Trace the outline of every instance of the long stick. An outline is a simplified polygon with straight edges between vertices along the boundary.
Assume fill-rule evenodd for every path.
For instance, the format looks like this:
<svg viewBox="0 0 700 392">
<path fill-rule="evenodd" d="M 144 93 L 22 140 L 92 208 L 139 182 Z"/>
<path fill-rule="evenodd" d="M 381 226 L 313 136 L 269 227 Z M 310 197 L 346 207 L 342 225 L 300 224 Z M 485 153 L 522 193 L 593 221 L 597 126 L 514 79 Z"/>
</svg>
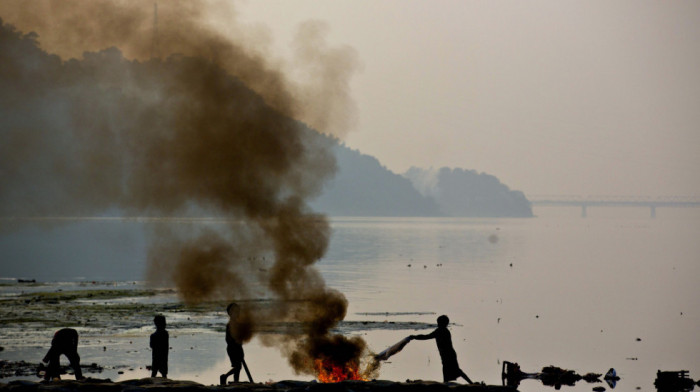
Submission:
<svg viewBox="0 0 700 392">
<path fill-rule="evenodd" d="M 245 371 L 250 382 L 250 383 L 254 383 L 253 379 L 252 378 L 251 374 L 247 365 L 244 359 L 242 359 L 242 363 Z"/>
</svg>

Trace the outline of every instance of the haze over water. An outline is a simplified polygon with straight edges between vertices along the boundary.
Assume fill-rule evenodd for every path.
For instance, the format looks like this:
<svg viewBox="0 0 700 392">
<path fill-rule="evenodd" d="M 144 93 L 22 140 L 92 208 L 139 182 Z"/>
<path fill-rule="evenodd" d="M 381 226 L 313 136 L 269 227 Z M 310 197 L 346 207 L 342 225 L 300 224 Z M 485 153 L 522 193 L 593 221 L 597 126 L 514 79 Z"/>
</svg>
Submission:
<svg viewBox="0 0 700 392">
<path fill-rule="evenodd" d="M 543 366 L 553 365 L 575 370 L 581 374 L 589 372 L 604 373 L 613 366 L 623 378 L 617 390 L 652 390 L 656 370 L 689 370 L 693 378 L 700 374 L 700 342 L 697 338 L 700 322 L 698 308 L 700 267 L 698 263 L 700 222 L 697 210 L 667 211 L 667 218 L 651 219 L 643 209 L 598 209 L 596 217 L 579 218 L 576 209 L 555 209 L 539 208 L 535 219 L 361 220 L 334 222 L 335 240 L 328 259 L 319 265 L 331 285 L 335 285 L 349 297 L 351 312 L 414 312 L 433 311 L 436 315 L 417 316 L 421 320 L 433 320 L 442 313 L 451 317 L 453 340 L 461 366 L 472 379 L 493 383 L 500 379 L 500 361 L 519 362 L 525 372 L 539 372 Z M 382 378 L 440 379 L 439 356 L 432 342 L 412 342 L 382 370 Z M 525 380 L 518 388 L 523 391 L 544 389 L 538 382 Z M 577 385 L 577 390 L 590 390 L 591 384 Z M 369 344 L 382 347 L 368 336 Z"/>
<path fill-rule="evenodd" d="M 588 218 L 581 218 L 577 208 L 541 208 L 535 209 L 536 219 L 334 218 L 331 222 L 333 233 L 329 252 L 317 265 L 330 286 L 344 293 L 349 301 L 347 320 L 434 323 L 439 314 L 447 314 L 460 365 L 472 379 L 500 385 L 501 361 L 518 362 L 525 372 L 539 372 L 543 366 L 553 365 L 583 373 L 604 373 L 612 366 L 622 378 L 616 391 L 652 391 L 656 370 L 688 370 L 695 380 L 700 374 L 700 314 L 698 310 L 700 264 L 696 263 L 700 250 L 700 215 L 697 209 L 658 209 L 656 219 L 650 219 L 646 208 L 590 208 Z M 217 333 L 181 333 L 171 353 L 172 376 L 210 384 L 228 366 Z M 383 365 L 379 378 L 402 381 L 406 379 L 441 380 L 440 360 L 434 342 L 414 341 Z M 257 380 L 309 379 L 305 376 L 295 376 L 282 357 L 274 349 L 263 348 L 257 339 L 246 345 L 246 359 Z M 430 332 L 388 329 L 359 332 L 376 353 L 410 334 Z M 127 239 L 137 223 L 118 224 L 93 223 L 92 238 L 104 236 L 104 228 L 124 234 Z M 88 257 L 110 257 L 122 251 L 139 260 L 139 252 L 121 242 Z M 550 389 L 533 380 L 524 380 L 518 389 L 524 392 Z M 88 280 L 109 275 L 98 268 L 80 272 Z M 85 257 L 80 244 L 62 244 L 76 250 L 75 257 Z M 595 385 L 579 382 L 573 390 L 588 391 Z M 129 378 L 144 376 L 137 371 L 123 376 Z M 138 268 L 133 268 L 130 279 L 138 279 Z M 90 235 L 81 237 L 80 243 L 91 242 Z M 151 329 L 141 330 L 144 342 Z M 8 243 L 2 243 L 3 251 L 7 251 Z M 83 355 L 87 364 L 91 355 Z"/>
</svg>

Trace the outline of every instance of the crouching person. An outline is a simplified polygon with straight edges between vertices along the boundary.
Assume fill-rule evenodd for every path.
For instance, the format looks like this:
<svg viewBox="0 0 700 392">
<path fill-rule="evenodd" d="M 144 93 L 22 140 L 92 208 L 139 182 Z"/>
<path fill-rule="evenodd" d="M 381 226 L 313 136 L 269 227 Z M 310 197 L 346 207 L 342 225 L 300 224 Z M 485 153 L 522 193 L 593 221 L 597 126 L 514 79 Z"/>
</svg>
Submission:
<svg viewBox="0 0 700 392">
<path fill-rule="evenodd" d="M 70 366 L 73 368 L 76 380 L 81 380 L 85 377 L 83 377 L 80 365 L 80 357 L 77 352 L 78 342 L 78 333 L 75 329 L 69 328 L 65 328 L 56 332 L 52 340 L 50 349 L 41 362 L 48 363 L 44 379 L 48 381 L 57 379 L 60 380 L 60 356 L 65 355 L 70 362 Z"/>
</svg>

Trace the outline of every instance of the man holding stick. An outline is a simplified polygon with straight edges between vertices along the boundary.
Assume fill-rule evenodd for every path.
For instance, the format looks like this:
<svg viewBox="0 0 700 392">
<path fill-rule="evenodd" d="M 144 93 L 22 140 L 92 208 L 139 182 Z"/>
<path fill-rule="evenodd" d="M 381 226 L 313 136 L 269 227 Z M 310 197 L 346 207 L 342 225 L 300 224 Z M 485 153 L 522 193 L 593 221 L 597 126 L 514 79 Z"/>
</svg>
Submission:
<svg viewBox="0 0 700 392">
<path fill-rule="evenodd" d="M 248 378 L 252 384 L 253 380 L 244 359 L 244 353 L 241 340 L 231 332 L 237 330 L 236 325 L 240 312 L 240 307 L 235 303 L 230 303 L 227 308 L 227 312 L 229 316 L 229 321 L 226 327 L 226 333 L 225 337 L 227 345 L 227 351 L 232 367 L 230 371 L 220 376 L 220 385 L 226 385 L 226 380 L 229 375 L 233 374 L 234 382 L 239 382 L 239 377 L 242 366 L 244 367 Z"/>
</svg>

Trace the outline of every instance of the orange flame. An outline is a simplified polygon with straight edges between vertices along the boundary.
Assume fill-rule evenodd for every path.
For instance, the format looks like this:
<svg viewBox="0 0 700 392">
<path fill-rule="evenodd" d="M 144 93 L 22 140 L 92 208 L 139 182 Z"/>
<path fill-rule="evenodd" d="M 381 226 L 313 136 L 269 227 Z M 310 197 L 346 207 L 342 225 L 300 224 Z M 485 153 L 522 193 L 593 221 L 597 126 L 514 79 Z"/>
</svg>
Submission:
<svg viewBox="0 0 700 392">
<path fill-rule="evenodd" d="M 323 383 L 334 383 L 346 380 L 357 380 L 368 381 L 368 378 L 365 377 L 359 369 L 359 365 L 353 361 L 347 363 L 343 365 L 339 365 L 329 360 L 317 359 L 315 361 L 315 366 L 317 373 L 318 380 Z"/>
</svg>

